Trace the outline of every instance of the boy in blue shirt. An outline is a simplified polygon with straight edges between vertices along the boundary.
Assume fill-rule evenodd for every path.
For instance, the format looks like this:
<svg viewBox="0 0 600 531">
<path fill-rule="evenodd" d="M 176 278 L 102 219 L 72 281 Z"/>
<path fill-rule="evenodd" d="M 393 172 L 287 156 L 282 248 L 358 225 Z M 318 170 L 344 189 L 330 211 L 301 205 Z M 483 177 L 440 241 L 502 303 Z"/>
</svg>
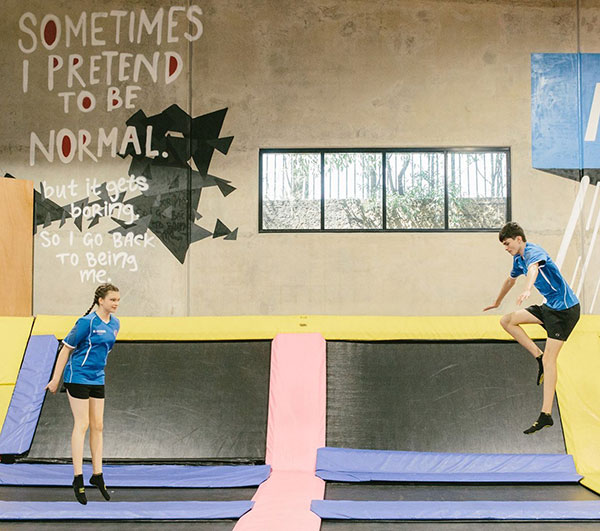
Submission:
<svg viewBox="0 0 600 531">
<path fill-rule="evenodd" d="M 499 240 L 513 257 L 513 266 L 509 277 L 505 280 L 494 304 L 485 308 L 484 311 L 496 308 L 500 305 L 505 296 L 514 285 L 517 277 L 523 274 L 528 278 L 525 289 L 516 300 L 519 306 L 530 296 L 533 286 L 546 298 L 543 304 L 530 306 L 503 316 L 500 321 L 503 328 L 535 357 L 538 363 L 537 385 L 543 384 L 543 403 L 539 418 L 523 433 L 530 434 L 553 424 L 551 413 L 557 378 L 556 362 L 560 350 L 578 321 L 580 314 L 580 306 L 577 298 L 546 251 L 538 245 L 527 242 L 523 229 L 516 222 L 509 222 L 499 231 Z M 533 323 L 543 326 L 547 333 L 546 345 L 543 353 L 519 325 Z"/>
</svg>

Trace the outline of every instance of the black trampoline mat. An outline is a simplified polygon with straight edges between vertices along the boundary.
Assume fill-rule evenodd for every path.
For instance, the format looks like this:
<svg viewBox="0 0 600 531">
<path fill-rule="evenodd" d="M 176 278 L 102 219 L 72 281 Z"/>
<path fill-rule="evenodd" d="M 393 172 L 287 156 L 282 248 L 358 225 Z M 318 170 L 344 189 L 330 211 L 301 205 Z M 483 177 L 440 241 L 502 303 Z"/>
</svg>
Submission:
<svg viewBox="0 0 600 531">
<path fill-rule="evenodd" d="M 231 520 L 192 521 L 180 522 L 170 520 L 168 521 L 140 522 L 122 521 L 99 521 L 95 522 L 77 521 L 39 522 L 1 522 L 1 530 L 12 530 L 29 531 L 67 529 L 81 531 L 97 530 L 108 531 L 119 531 L 125 528 L 129 530 L 156 530 L 197 531 L 232 531 L 238 522 Z"/>
<path fill-rule="evenodd" d="M 111 501 L 127 502 L 186 501 L 230 501 L 251 500 L 258 487 L 228 488 L 112 488 L 109 484 L 108 489 L 111 495 Z M 60 502 L 70 502 L 74 500 L 72 487 L 27 487 L 1 486 L 0 491 L 0 501 Z M 86 485 L 86 495 L 89 501 L 105 501 L 98 490 Z"/>
<path fill-rule="evenodd" d="M 328 482 L 326 486 L 325 500 L 387 501 L 538 501 L 600 501 L 600 496 L 588 489 L 578 484 L 461 484 L 418 484 L 348 483 Z"/>
<path fill-rule="evenodd" d="M 550 531 L 594 531 L 599 529 L 599 522 L 492 522 L 487 521 L 463 522 L 376 522 L 354 521 L 330 521 L 322 521 L 321 531 L 420 531 Z"/>
<path fill-rule="evenodd" d="M 565 453 L 563 434 L 557 407 L 553 409 L 554 426 L 528 436 L 521 433 L 536 420 L 541 409 L 542 387 L 536 386 L 537 362 L 523 347 L 513 342 L 354 342 L 328 341 L 327 346 L 327 446 L 337 447 L 391 450 L 473 453 Z"/>
<path fill-rule="evenodd" d="M 251 500 L 259 487 L 227 488 L 116 488 L 107 487 L 111 495 L 111 502 L 105 502 L 97 489 L 86 486 L 86 494 L 89 502 L 111 503 L 112 501 L 125 502 L 186 501 L 230 501 Z M 212 531 L 231 531 L 235 526 L 236 520 L 220 520 L 179 522 L 171 520 L 167 521 L 142 522 L 134 521 L 106 521 L 12 522 L 0 521 L 0 529 L 39 530 L 53 529 L 102 530 L 118 531 L 124 528 L 131 529 L 164 529 Z M 74 498 L 72 489 L 63 487 L 24 487 L 0 486 L 0 501 L 73 502 Z"/>
<path fill-rule="evenodd" d="M 108 461 L 129 460 L 188 461 L 265 461 L 270 355 L 270 341 L 225 342 L 118 342 L 110 354 L 106 370 L 106 394 L 104 424 L 104 459 Z M 47 394 L 28 459 L 70 459 L 70 439 L 72 428 L 72 418 L 66 394 L 61 393 Z M 84 457 L 89 457 L 89 446 L 86 440 Z"/>
</svg>

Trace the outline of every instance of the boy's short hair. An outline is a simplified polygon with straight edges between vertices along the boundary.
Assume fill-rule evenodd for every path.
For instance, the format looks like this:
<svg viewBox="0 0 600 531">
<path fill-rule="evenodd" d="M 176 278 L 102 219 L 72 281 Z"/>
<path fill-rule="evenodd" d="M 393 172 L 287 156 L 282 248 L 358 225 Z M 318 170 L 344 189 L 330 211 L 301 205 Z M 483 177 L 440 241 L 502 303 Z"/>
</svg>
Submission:
<svg viewBox="0 0 600 531">
<path fill-rule="evenodd" d="M 500 242 L 504 242 L 505 239 L 509 238 L 513 239 L 520 235 L 524 242 L 527 242 L 524 232 L 522 228 L 517 222 L 512 221 L 505 224 L 501 229 L 499 233 L 499 238 Z"/>
</svg>

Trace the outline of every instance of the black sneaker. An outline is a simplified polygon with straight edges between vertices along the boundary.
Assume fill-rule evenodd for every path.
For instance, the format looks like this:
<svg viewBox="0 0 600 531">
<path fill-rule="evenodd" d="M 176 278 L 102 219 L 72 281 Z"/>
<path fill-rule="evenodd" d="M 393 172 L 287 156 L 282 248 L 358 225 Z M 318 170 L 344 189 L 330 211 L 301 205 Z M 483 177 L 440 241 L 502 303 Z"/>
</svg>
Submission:
<svg viewBox="0 0 600 531">
<path fill-rule="evenodd" d="M 110 500 L 110 496 L 107 490 L 104 482 L 102 473 L 92 475 L 89 481 L 91 485 L 96 486 L 100 491 L 105 500 Z"/>
<path fill-rule="evenodd" d="M 531 434 L 542 429 L 547 426 L 549 427 L 553 425 L 553 420 L 550 414 L 542 412 L 532 426 L 523 432 L 525 434 Z"/>
<path fill-rule="evenodd" d="M 538 386 L 542 384 L 544 379 L 543 355 L 543 354 L 539 355 L 536 359 L 538 363 L 538 367 L 537 384 Z"/>
<path fill-rule="evenodd" d="M 87 501 L 85 490 L 83 482 L 83 477 L 84 476 L 80 475 L 75 476 L 72 484 L 77 501 L 81 504 L 86 505 Z"/>
</svg>

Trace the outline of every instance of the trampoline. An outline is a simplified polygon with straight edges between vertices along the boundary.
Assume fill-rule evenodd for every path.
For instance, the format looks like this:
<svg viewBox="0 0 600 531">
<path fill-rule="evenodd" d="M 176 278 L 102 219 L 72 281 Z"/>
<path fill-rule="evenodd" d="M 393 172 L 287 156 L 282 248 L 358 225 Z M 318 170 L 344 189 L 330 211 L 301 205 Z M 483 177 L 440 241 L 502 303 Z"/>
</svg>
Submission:
<svg viewBox="0 0 600 531">
<path fill-rule="evenodd" d="M 566 454 L 559 409 L 556 402 L 553 409 L 554 427 L 532 437 L 521 433 L 539 413 L 541 389 L 534 384 L 537 371 L 535 363 L 516 343 L 493 341 L 328 341 L 328 380 L 327 445 L 332 447 L 436 452 L 542 454 Z M 325 500 L 340 500 L 383 502 L 504 502 L 517 500 L 527 502 L 600 502 L 600 496 L 577 483 L 556 483 L 472 482 L 466 484 L 448 479 L 428 482 L 392 481 L 351 482 L 327 481 Z M 359 531 L 372 531 L 386 529 L 511 529 L 591 529 L 599 522 L 501 522 L 459 519 L 460 523 L 426 521 L 395 521 L 381 516 L 376 521 L 324 519 L 320 529 Z"/>
<path fill-rule="evenodd" d="M 107 390 L 104 463 L 105 474 L 113 499 L 122 504 L 123 515 L 131 511 L 131 505 L 148 507 L 136 519 L 158 518 L 150 512 L 162 504 L 170 511 L 169 524 L 184 529 L 190 527 L 190 522 L 179 522 L 183 510 L 175 502 L 187 502 L 195 529 L 233 529 L 238 516 L 248 510 L 258 485 L 268 477 L 269 471 L 264 462 L 265 457 L 270 347 L 270 341 L 179 342 L 157 341 L 118 342 L 107 367 Z M 24 519 L 51 507 L 53 512 L 62 503 L 75 512 L 70 484 L 72 472 L 70 464 L 70 437 L 72 418 L 65 394 L 46 393 L 30 450 L 14 465 L 0 465 L 0 504 L 4 503 L 5 517 L 10 517 L 10 510 L 17 502 Z M 97 489 L 87 487 L 88 505 L 106 512 L 113 503 L 106 504 Z M 2 528 L 42 529 L 57 523 L 3 521 Z M 84 526 L 117 529 L 135 524 L 119 519 L 112 521 L 87 521 Z M 50 349 L 54 344 L 44 340 L 46 336 L 33 336 L 30 347 Z M 81 522 L 70 522 L 66 517 L 61 519 L 60 527 L 81 526 Z M 220 515 L 220 520 L 203 521 L 203 515 L 210 513 Z M 236 508 L 236 517 L 213 511 Z M 84 478 L 90 476 L 89 465 L 84 464 Z M 79 513 L 89 518 L 93 511 Z M 32 365 L 39 366 L 39 355 Z M 130 465 L 142 462 L 151 466 Z"/>
<path fill-rule="evenodd" d="M 104 435 L 104 457 L 107 462 L 121 462 L 264 463 L 267 419 L 270 341 L 186 342 L 117 342 L 106 368 L 106 397 Z M 48 460 L 53 461 L 70 460 L 70 433 L 72 429 L 72 417 L 65 394 L 47 394 L 28 459 L 32 461 Z"/>
<path fill-rule="evenodd" d="M 104 461 L 107 483 L 113 494 L 110 512 L 131 503 L 139 510 L 141 501 L 173 509 L 169 529 L 272 529 L 248 523 L 273 513 L 278 496 L 299 496 L 325 515 L 322 521 L 312 512 L 310 529 L 364 531 L 387 529 L 570 529 L 593 529 L 600 521 L 600 509 L 597 520 L 559 521 L 554 516 L 546 521 L 524 521 L 517 515 L 546 508 L 595 511 L 600 496 L 578 483 L 579 478 L 565 449 L 560 409 L 554 404 L 555 426 L 531 437 L 521 434 L 538 412 L 541 389 L 535 385 L 536 364 L 516 343 L 492 340 L 393 340 L 377 341 L 329 340 L 326 344 L 318 334 L 279 334 L 275 340 L 145 341 L 118 341 L 108 363 Z M 343 480 L 314 473 L 314 456 L 319 446 L 364 450 L 377 454 L 400 452 L 406 457 L 438 453 L 445 464 L 450 454 L 477 460 L 476 454 L 515 454 L 517 476 L 531 473 L 531 468 L 518 462 L 527 454 L 571 464 L 566 477 L 542 474 L 545 464 L 528 479 L 498 475 L 461 478 L 455 465 L 450 466 L 451 477 L 434 476 L 441 471 L 387 461 L 380 471 L 377 455 L 364 476 L 342 468 Z M 110 467 L 155 465 L 204 469 L 253 468 L 256 473 L 267 462 L 271 473 L 237 486 L 163 485 L 149 481 L 110 484 Z M 19 457 L 17 465 L 63 466 L 70 461 L 69 440 L 72 418 L 64 395 L 46 395 L 30 450 Z M 15 502 L 27 510 L 45 507 L 36 503 L 73 502 L 71 489 L 49 486 L 51 473 L 43 473 L 46 486 L 0 486 L 0 507 Z M 109 521 L 85 521 L 84 528 L 120 529 L 124 526 L 165 526 L 147 520 L 157 516 L 138 514 L 138 524 L 111 515 Z M 208 522 L 193 511 L 211 507 L 214 502 L 220 510 L 237 503 L 238 516 Z M 507 502 L 516 502 L 515 516 L 501 523 L 468 514 L 486 507 L 493 516 L 503 512 Z M 52 521 L 3 522 L 3 528 L 51 529 Z M 91 506 L 105 512 L 99 491 L 87 488 Z M 191 522 L 182 521 L 177 502 L 189 502 Z M 353 519 L 336 520 L 328 512 L 349 509 Z M 81 521 L 63 520 L 60 527 L 82 527 Z M 411 509 L 413 521 L 398 515 L 398 509 Z M 297 491 L 286 491 L 292 483 L 300 486 Z M 290 450 L 302 438 L 302 448 Z M 459 512 L 440 514 L 440 509 Z M 429 512 L 437 506 L 438 516 Z"/>
</svg>

